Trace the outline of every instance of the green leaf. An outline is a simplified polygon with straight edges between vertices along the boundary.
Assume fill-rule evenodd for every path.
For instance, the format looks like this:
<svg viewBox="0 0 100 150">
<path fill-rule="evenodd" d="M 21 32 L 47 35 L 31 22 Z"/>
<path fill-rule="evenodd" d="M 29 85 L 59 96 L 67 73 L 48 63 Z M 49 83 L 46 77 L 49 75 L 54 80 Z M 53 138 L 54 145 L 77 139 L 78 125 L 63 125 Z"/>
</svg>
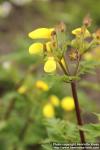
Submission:
<svg viewBox="0 0 100 150">
<path fill-rule="evenodd" d="M 75 124 L 71 123 L 68 122 L 68 121 L 57 119 L 49 119 L 44 122 L 44 123 L 46 127 L 49 141 L 52 142 L 70 142 L 79 141 L 78 130 Z M 76 134 L 73 133 L 75 132 Z M 47 143 L 47 138 L 46 141 Z"/>
<path fill-rule="evenodd" d="M 99 122 L 100 120 L 100 114 L 96 113 L 94 113 L 98 118 Z"/>
<path fill-rule="evenodd" d="M 99 66 L 100 64 L 99 62 L 93 61 L 81 61 L 80 63 L 79 70 L 77 74 L 78 76 L 86 74 L 86 73 L 95 74 L 95 67 Z"/>
<path fill-rule="evenodd" d="M 0 121 L 0 131 L 4 129 L 7 125 L 6 121 Z"/>
<path fill-rule="evenodd" d="M 60 76 L 60 80 L 64 81 L 65 82 L 69 82 L 81 79 L 77 76 L 69 76 L 63 75 L 65 76 Z"/>
<path fill-rule="evenodd" d="M 97 139 L 99 136 L 100 138 L 100 124 L 89 124 L 85 125 L 81 127 L 78 128 L 82 130 L 85 132 L 88 142 L 97 142 L 96 138 Z"/>
</svg>

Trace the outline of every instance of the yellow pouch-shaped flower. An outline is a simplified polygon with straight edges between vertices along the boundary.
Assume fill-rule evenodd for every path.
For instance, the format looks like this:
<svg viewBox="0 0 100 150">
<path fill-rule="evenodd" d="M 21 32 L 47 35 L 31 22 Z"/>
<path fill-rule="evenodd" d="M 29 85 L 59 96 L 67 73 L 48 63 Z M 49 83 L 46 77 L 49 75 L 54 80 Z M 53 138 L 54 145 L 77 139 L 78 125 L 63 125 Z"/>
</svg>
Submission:
<svg viewBox="0 0 100 150">
<path fill-rule="evenodd" d="M 41 80 L 39 80 L 36 82 L 36 86 L 39 90 L 40 89 L 44 91 L 48 91 L 49 89 L 48 84 Z"/>
<path fill-rule="evenodd" d="M 19 94 L 23 94 L 27 92 L 27 87 L 24 85 L 23 85 L 19 87 L 17 91 L 18 91 Z"/>
<path fill-rule="evenodd" d="M 79 28 L 74 29 L 72 32 L 72 34 L 74 34 L 76 36 L 80 36 L 82 33 L 82 28 L 79 27 Z M 90 32 L 86 29 L 84 35 L 84 37 L 89 37 L 90 36 Z"/>
<path fill-rule="evenodd" d="M 33 39 L 49 39 L 51 36 L 52 31 L 54 31 L 54 28 L 49 28 L 51 29 L 47 28 L 39 28 L 29 33 L 29 37 Z"/>
<path fill-rule="evenodd" d="M 41 54 L 43 51 L 43 44 L 41 43 L 36 43 L 32 44 L 29 48 L 29 53 L 32 54 Z"/>
<path fill-rule="evenodd" d="M 75 107 L 73 98 L 71 97 L 67 97 L 63 98 L 61 102 L 61 106 L 64 110 L 68 111 L 72 111 Z"/>
<path fill-rule="evenodd" d="M 59 106 L 60 102 L 59 98 L 57 96 L 53 95 L 50 96 L 50 101 L 53 106 Z"/>
<path fill-rule="evenodd" d="M 43 115 L 48 118 L 50 118 L 54 117 L 55 114 L 54 109 L 52 105 L 48 103 L 48 104 L 45 105 L 43 109 Z"/>
<path fill-rule="evenodd" d="M 56 60 L 55 62 L 54 57 L 48 57 L 48 59 L 45 64 L 44 67 L 44 71 L 48 73 L 54 72 L 56 69 Z"/>
</svg>

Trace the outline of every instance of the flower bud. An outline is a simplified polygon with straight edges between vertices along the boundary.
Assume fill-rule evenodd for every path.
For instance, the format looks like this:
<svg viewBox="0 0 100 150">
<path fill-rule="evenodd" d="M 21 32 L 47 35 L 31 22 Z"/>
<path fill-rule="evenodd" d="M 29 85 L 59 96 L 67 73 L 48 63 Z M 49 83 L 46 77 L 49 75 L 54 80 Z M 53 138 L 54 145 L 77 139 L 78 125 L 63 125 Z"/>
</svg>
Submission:
<svg viewBox="0 0 100 150">
<path fill-rule="evenodd" d="M 96 33 L 96 38 L 99 39 L 100 39 L 100 28 L 96 31 L 95 35 Z"/>
<path fill-rule="evenodd" d="M 86 15 L 84 19 L 83 20 L 83 25 L 86 25 L 84 26 L 89 27 L 91 24 L 92 20 L 89 15 Z"/>
<path fill-rule="evenodd" d="M 63 23 L 65 22 L 61 22 L 59 26 L 60 26 L 61 32 L 65 32 L 66 28 L 65 24 Z"/>
</svg>

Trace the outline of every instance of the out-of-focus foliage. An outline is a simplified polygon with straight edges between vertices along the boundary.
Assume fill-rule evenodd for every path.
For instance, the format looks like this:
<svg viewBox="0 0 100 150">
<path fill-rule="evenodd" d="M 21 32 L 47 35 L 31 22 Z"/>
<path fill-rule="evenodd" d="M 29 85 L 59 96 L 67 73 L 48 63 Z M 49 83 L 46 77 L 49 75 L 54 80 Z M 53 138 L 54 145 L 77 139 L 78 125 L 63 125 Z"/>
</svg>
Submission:
<svg viewBox="0 0 100 150">
<path fill-rule="evenodd" d="M 86 140 L 89 142 L 97 142 L 96 138 L 99 137 L 100 133 L 99 135 L 100 125 L 98 124 L 90 124 L 86 125 L 82 128 L 80 127 L 78 127 L 74 124 L 70 122 L 66 122 L 63 120 L 55 119 L 57 120 L 54 119 L 50 120 L 46 120 L 45 123 L 46 129 L 48 134 L 48 138 L 46 138 L 43 142 L 43 150 L 46 149 L 44 150 L 49 150 L 49 149 L 51 150 L 53 147 L 52 143 L 59 143 L 57 144 L 65 143 L 65 145 L 67 140 L 67 143 L 73 143 L 73 141 L 77 141 L 77 142 L 81 141 L 79 139 L 78 133 L 77 135 L 78 128 L 79 128 L 86 132 L 85 133 L 87 138 Z M 74 133 L 76 134 L 73 134 Z"/>
<path fill-rule="evenodd" d="M 62 20 L 67 24 L 69 30 L 79 25 L 82 19 L 85 14 L 90 13 L 92 17 L 94 22 L 92 28 L 94 27 L 94 30 L 99 26 L 100 22 L 99 11 L 100 1 L 88 0 L 81 0 L 77 1 L 77 3 L 73 0 L 63 0 L 59 1 L 55 0 L 25 0 L 21 1 L 15 0 L 0 0 L 0 52 L 3 54 L 0 54 L 0 150 L 12 150 L 16 149 L 21 150 L 36 150 L 47 149 L 51 150 L 49 142 L 55 141 L 60 142 L 68 140 L 68 142 L 74 142 L 79 140 L 78 128 L 75 123 L 75 109 L 72 109 L 72 111 L 67 111 L 62 108 L 61 103 L 64 97 L 72 97 L 70 90 L 70 86 L 65 83 L 66 80 L 69 81 L 73 78 L 67 78 L 64 76 L 60 78 L 55 75 L 44 75 L 42 61 L 40 57 L 32 56 L 28 55 L 28 47 L 32 42 L 28 39 L 27 34 L 30 31 L 35 27 L 43 25 L 47 26 L 51 26 Z M 86 76 L 82 75 L 83 81 L 78 78 L 79 81 L 78 94 L 80 104 L 83 118 L 85 123 L 87 123 L 82 129 L 86 134 L 87 142 L 99 142 L 99 134 L 100 128 L 99 123 L 100 119 L 99 115 L 100 111 L 99 104 L 100 83 L 98 69 L 91 75 Z M 93 61 L 89 61 L 88 65 L 81 63 L 87 67 L 84 71 L 88 72 L 91 68 L 91 64 L 95 65 Z M 43 110 L 48 104 L 53 107 L 49 107 L 49 111 L 45 110 L 47 115 L 44 115 Z M 35 84 L 41 80 L 44 84 Z M 55 96 L 57 99 L 50 100 L 52 96 Z M 49 88 L 45 88 L 45 83 Z M 96 93 L 97 98 L 94 97 Z M 92 111 L 94 114 L 90 115 Z M 93 78 L 92 82 L 90 78 Z M 54 115 L 52 112 L 53 109 Z"/>
<path fill-rule="evenodd" d="M 64 110 L 61 106 L 61 102 L 63 98 L 67 96 L 71 96 L 70 89 L 69 85 L 66 85 L 66 83 L 62 83 L 62 80 L 57 77 L 58 76 L 46 75 L 44 76 L 41 67 L 40 69 L 41 64 L 39 58 L 28 55 L 27 50 L 24 50 L 24 46 L 22 41 L 20 46 L 22 50 L 13 53 L 6 56 L 1 56 L 0 75 L 0 104 L 0 149 L 2 150 L 6 149 L 10 150 L 15 148 L 22 149 L 32 149 L 30 148 L 38 149 L 42 149 L 41 145 L 42 143 L 43 149 L 50 149 L 51 144 L 50 146 L 49 142 L 55 141 L 59 142 L 68 140 L 68 142 L 72 142 L 77 141 L 78 143 L 79 139 L 78 133 L 74 134 L 78 128 L 74 123 L 75 119 L 75 110 L 69 111 Z M 96 112 L 100 111 L 99 110 L 99 106 L 93 101 L 87 95 L 81 88 L 78 92 L 79 101 L 82 109 L 83 115 L 88 116 L 84 113 Z M 97 143 L 96 137 L 100 136 L 98 134 L 99 126 L 98 123 L 96 128 L 95 125 L 88 125 L 82 128 L 87 132 L 87 142 L 96 141 Z M 48 115 L 44 116 L 43 109 L 47 104 L 51 104 L 54 111 L 54 116 L 50 115 L 51 113 L 51 107 L 47 112 L 51 118 L 47 119 Z M 53 95 L 57 96 L 60 104 L 57 106 L 53 106 L 51 102 L 51 96 Z M 81 87 L 87 87 L 88 82 L 84 81 L 79 83 Z M 49 89 L 45 88 L 46 83 Z M 94 123 L 94 119 L 90 119 L 90 123 L 92 120 Z M 45 84 L 41 83 L 40 80 L 45 83 Z M 57 121 L 56 118 L 60 118 Z M 27 46 L 29 44 L 26 44 L 26 48 Z M 37 85 L 37 81 L 39 81 L 38 83 Z M 41 70 L 41 75 L 40 73 Z M 87 123 L 87 118 L 86 121 Z"/>
</svg>

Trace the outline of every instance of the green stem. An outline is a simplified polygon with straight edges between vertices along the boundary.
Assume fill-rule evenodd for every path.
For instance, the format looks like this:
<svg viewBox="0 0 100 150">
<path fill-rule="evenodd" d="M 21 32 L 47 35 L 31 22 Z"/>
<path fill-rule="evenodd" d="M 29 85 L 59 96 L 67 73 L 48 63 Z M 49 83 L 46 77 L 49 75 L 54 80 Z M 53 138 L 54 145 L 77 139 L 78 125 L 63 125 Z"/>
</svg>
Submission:
<svg viewBox="0 0 100 150">
<path fill-rule="evenodd" d="M 32 121 L 33 120 L 29 117 L 28 117 L 25 124 L 24 125 L 20 132 L 19 137 L 20 140 L 23 140 L 25 136 L 25 134 L 29 126 Z"/>
<path fill-rule="evenodd" d="M 77 62 L 75 71 L 74 75 L 77 75 L 78 69 L 79 71 L 80 59 L 78 59 Z"/>
<path fill-rule="evenodd" d="M 5 111 L 4 119 L 7 120 L 11 114 L 11 113 L 14 108 L 16 100 L 13 98 L 10 103 L 8 107 L 6 113 Z"/>
<path fill-rule="evenodd" d="M 70 74 L 69 68 L 66 61 L 65 56 L 63 56 L 65 63 L 67 70 L 68 74 Z"/>
<path fill-rule="evenodd" d="M 63 65 L 61 61 L 59 61 L 59 63 L 65 75 L 68 75 L 68 73 Z"/>
</svg>

